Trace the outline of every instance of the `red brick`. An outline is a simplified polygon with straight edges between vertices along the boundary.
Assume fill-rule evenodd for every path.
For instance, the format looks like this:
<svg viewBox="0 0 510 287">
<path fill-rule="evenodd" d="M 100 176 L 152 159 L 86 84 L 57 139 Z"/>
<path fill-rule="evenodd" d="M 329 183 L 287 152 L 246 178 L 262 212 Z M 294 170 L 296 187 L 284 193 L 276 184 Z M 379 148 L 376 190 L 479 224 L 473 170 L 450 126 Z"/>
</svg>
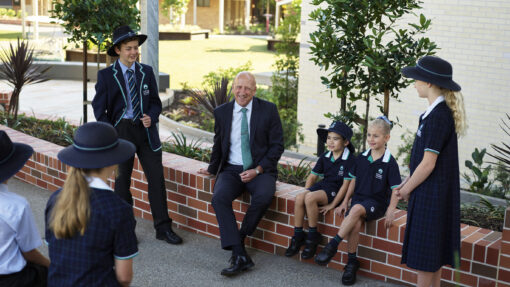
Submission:
<svg viewBox="0 0 510 287">
<path fill-rule="evenodd" d="M 494 280 L 483 278 L 484 277 L 479 277 L 478 280 L 478 287 L 494 287 L 496 286 L 496 282 Z"/>
<path fill-rule="evenodd" d="M 510 283 L 510 271 L 501 268 L 499 269 L 498 280 L 500 280 L 509 283 Z"/>
<path fill-rule="evenodd" d="M 208 223 L 207 228 L 207 232 L 215 235 L 218 237 L 220 236 L 219 228 L 217 226 L 209 225 Z"/>
<path fill-rule="evenodd" d="M 445 268 L 443 267 L 441 271 L 441 278 L 449 281 L 453 281 L 452 280 L 453 271 L 451 269 Z"/>
<path fill-rule="evenodd" d="M 274 245 L 254 238 L 252 238 L 251 242 L 251 246 L 254 248 L 270 253 L 274 253 L 275 247 Z"/>
<path fill-rule="evenodd" d="M 134 205 L 135 207 L 139 208 L 148 212 L 150 212 L 150 206 L 147 202 L 143 202 L 143 201 L 137 199 L 133 199 Z"/>
<path fill-rule="evenodd" d="M 148 189 L 148 184 L 146 182 L 142 182 L 137 180 L 133 180 L 134 186 L 134 187 L 144 191 L 147 191 Z"/>
<path fill-rule="evenodd" d="M 287 210 L 286 203 L 286 199 L 284 198 L 277 198 L 278 204 L 278 211 L 281 212 L 285 213 Z"/>
<path fill-rule="evenodd" d="M 463 284 L 471 286 L 477 286 L 477 277 L 467 273 L 461 272 L 460 275 L 460 283 Z"/>
<path fill-rule="evenodd" d="M 167 209 L 172 211 L 177 212 L 178 210 L 178 204 L 174 202 L 170 201 L 167 200 Z"/>
<path fill-rule="evenodd" d="M 275 222 L 270 221 L 265 219 L 263 219 L 259 222 L 258 227 L 259 228 L 274 232 L 275 230 L 275 226 L 276 226 Z"/>
<path fill-rule="evenodd" d="M 287 212 L 288 214 L 292 214 L 293 216 L 294 212 L 295 201 L 290 199 L 287 199 Z"/>
<path fill-rule="evenodd" d="M 402 249 L 402 245 L 388 241 L 379 239 L 380 238 L 375 237 L 374 239 L 373 237 L 373 243 L 372 247 L 376 248 L 376 249 L 385 251 L 397 254 L 401 254 Z"/>
<path fill-rule="evenodd" d="M 234 210 L 238 211 L 242 210 L 240 208 L 241 204 L 240 201 L 236 200 L 232 202 L 233 211 Z"/>
<path fill-rule="evenodd" d="M 175 169 L 170 168 L 169 171 L 169 177 L 170 181 L 175 181 Z"/>
<path fill-rule="evenodd" d="M 510 242 L 502 241 L 501 244 L 501 253 L 504 254 L 510 255 Z"/>
<path fill-rule="evenodd" d="M 214 225 L 218 225 L 217 220 L 215 215 L 211 215 L 211 214 L 199 211 L 198 214 L 198 219 L 209 223 Z"/>
<path fill-rule="evenodd" d="M 365 235 L 362 233 L 360 233 L 359 242 L 359 244 L 367 247 L 371 247 L 372 245 L 372 241 L 373 237 Z"/>
<path fill-rule="evenodd" d="M 196 190 L 186 186 L 182 185 L 178 185 L 178 193 L 183 194 L 190 197 L 196 198 L 197 196 L 197 192 Z"/>
<path fill-rule="evenodd" d="M 510 256 L 501 254 L 500 257 L 500 266 L 505 268 L 510 269 Z"/>
<path fill-rule="evenodd" d="M 409 282 L 413 284 L 417 284 L 417 274 L 416 272 L 412 272 L 407 270 L 402 270 L 402 280 Z"/>
<path fill-rule="evenodd" d="M 402 269 L 388 265 L 376 262 L 372 262 L 371 269 L 371 271 L 376 273 L 395 278 L 400 279 Z"/>
<path fill-rule="evenodd" d="M 142 210 L 141 210 L 137 208 L 133 208 L 133 210 L 134 216 L 139 217 L 143 216 L 142 215 Z"/>
<path fill-rule="evenodd" d="M 487 245 L 489 245 L 490 242 L 485 240 L 481 240 L 475 244 L 473 252 L 473 260 L 475 260 L 481 262 L 485 262 L 486 249 Z"/>
<path fill-rule="evenodd" d="M 462 258 L 468 259 L 468 260 L 472 259 L 472 247 L 473 247 L 471 243 L 462 241 L 461 244 L 461 254 Z"/>
<path fill-rule="evenodd" d="M 178 183 L 182 183 L 183 179 L 181 178 L 183 178 L 183 174 L 182 171 L 178 170 L 176 170 L 175 181 Z"/>
<path fill-rule="evenodd" d="M 207 227 L 205 223 L 201 222 L 198 221 L 191 218 L 188 218 L 187 220 L 187 224 L 191 227 L 205 232 L 207 231 Z"/>
<path fill-rule="evenodd" d="M 499 240 L 489 245 L 486 251 L 487 252 L 486 259 L 486 263 L 489 264 L 493 265 L 497 265 L 499 252 L 500 252 L 501 244 L 501 240 Z"/>
<path fill-rule="evenodd" d="M 196 175 L 190 174 L 189 177 L 189 183 L 190 187 L 191 187 L 195 188 L 196 186 Z"/>
<path fill-rule="evenodd" d="M 169 215 L 172 219 L 172 221 L 178 223 L 182 224 L 186 224 L 187 220 L 188 219 L 184 216 L 176 212 L 170 211 L 169 210 Z"/>
<path fill-rule="evenodd" d="M 189 173 L 185 172 L 183 172 L 182 177 L 183 177 L 182 180 L 183 185 L 184 185 L 188 186 L 189 184 Z"/>
<path fill-rule="evenodd" d="M 338 230 L 337 228 L 333 227 L 323 224 L 319 223 L 318 226 L 318 231 L 323 234 L 328 236 L 333 237 L 337 234 Z"/>
<path fill-rule="evenodd" d="M 241 212 L 246 213 L 250 205 L 246 203 L 241 202 L 240 209 Z"/>
<path fill-rule="evenodd" d="M 276 232 L 279 234 L 285 235 L 290 237 L 293 236 L 294 232 L 293 228 L 285 225 L 279 224 L 277 224 L 276 227 Z"/>
<path fill-rule="evenodd" d="M 42 188 L 47 189 L 47 182 L 43 181 L 44 180 L 37 179 L 37 186 L 41 187 Z"/>
<path fill-rule="evenodd" d="M 288 247 L 289 245 L 289 238 L 272 232 L 266 231 L 264 231 L 264 240 L 284 247 Z"/>
<path fill-rule="evenodd" d="M 461 259 L 460 264 L 461 264 L 460 266 L 460 270 L 468 272 L 472 271 L 471 270 L 471 261 L 469 260 L 465 260 Z"/>
<path fill-rule="evenodd" d="M 199 200 L 197 200 L 193 198 L 187 198 L 188 205 L 197 209 L 206 211 L 207 209 L 207 203 Z"/>
<path fill-rule="evenodd" d="M 196 188 L 199 190 L 204 190 L 204 181 L 203 177 L 199 176 L 196 176 Z"/>
<path fill-rule="evenodd" d="M 186 197 L 182 195 L 178 194 L 174 192 L 167 192 L 168 198 L 168 199 L 182 204 L 186 204 Z"/>
<path fill-rule="evenodd" d="M 131 189 L 131 194 L 133 198 L 136 198 L 142 200 L 143 198 L 142 191 L 141 191 L 137 189 Z"/>
<path fill-rule="evenodd" d="M 388 254 L 387 259 L 387 263 L 393 266 L 402 268 L 406 268 L 406 266 L 405 264 L 401 264 L 401 257 L 396 255 Z"/>
<path fill-rule="evenodd" d="M 384 218 L 377 221 L 377 236 L 381 238 L 387 238 L 388 233 L 388 229 L 384 226 L 385 222 Z"/>
<path fill-rule="evenodd" d="M 143 211 L 142 214 L 142 218 L 148 220 L 153 221 L 153 217 L 152 217 L 151 213 Z"/>
</svg>

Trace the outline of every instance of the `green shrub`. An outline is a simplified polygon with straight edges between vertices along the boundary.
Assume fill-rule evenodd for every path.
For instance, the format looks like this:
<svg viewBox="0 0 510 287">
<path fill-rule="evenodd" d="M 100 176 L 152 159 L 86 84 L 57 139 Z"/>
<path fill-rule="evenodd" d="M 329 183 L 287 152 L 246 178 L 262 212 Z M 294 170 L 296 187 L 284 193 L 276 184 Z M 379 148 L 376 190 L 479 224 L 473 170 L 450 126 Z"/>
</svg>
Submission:
<svg viewBox="0 0 510 287">
<path fill-rule="evenodd" d="M 502 231 L 506 207 L 502 206 L 494 205 L 489 201 L 483 197 L 480 196 L 480 201 L 477 203 L 461 204 L 461 223 L 472 225 L 497 231 Z"/>
<path fill-rule="evenodd" d="M 163 151 L 172 153 L 180 155 L 186 157 L 206 162 L 210 161 L 211 150 L 207 149 L 201 148 L 202 140 L 192 140 L 188 142 L 186 137 L 181 130 L 179 133 L 171 133 L 174 140 L 174 143 L 163 142 L 162 147 Z"/>
<path fill-rule="evenodd" d="M 5 16 L 7 13 L 7 9 L 5 8 L 0 8 L 0 16 Z"/>
<path fill-rule="evenodd" d="M 312 169 L 309 162 L 305 161 L 307 158 L 303 158 L 298 165 L 294 167 L 289 163 L 285 166 L 280 164 L 279 163 L 277 167 L 278 171 L 278 180 L 285 182 L 289 184 L 292 184 L 305 187 L 306 180 Z"/>
<path fill-rule="evenodd" d="M 410 130 L 406 129 L 407 130 L 403 133 L 402 133 L 400 137 L 402 141 L 402 145 L 399 145 L 397 151 L 396 158 L 401 161 L 402 164 L 407 167 L 410 165 L 410 160 L 412 147 L 414 142 L 414 135 Z"/>
<path fill-rule="evenodd" d="M 11 9 L 8 9 L 6 15 L 6 16 L 11 17 L 16 17 L 16 13 L 17 14 L 15 10 Z"/>
<path fill-rule="evenodd" d="M 249 71 L 253 70 L 251 61 L 249 61 L 244 64 L 238 67 L 219 68 L 218 70 L 210 72 L 203 77 L 202 85 L 204 89 L 213 89 L 216 82 L 217 83 L 221 83 L 222 78 L 226 78 L 231 84 L 238 73 L 244 71 Z"/>
<path fill-rule="evenodd" d="M 11 128 L 31 136 L 51 142 L 58 145 L 65 146 L 72 144 L 73 135 L 76 127 L 68 123 L 65 118 L 61 118 L 54 120 L 45 120 L 37 119 L 33 116 L 29 117 L 24 114 L 18 115 L 17 121 L 9 117 L 4 112 L 0 112 L 0 123 Z"/>
</svg>

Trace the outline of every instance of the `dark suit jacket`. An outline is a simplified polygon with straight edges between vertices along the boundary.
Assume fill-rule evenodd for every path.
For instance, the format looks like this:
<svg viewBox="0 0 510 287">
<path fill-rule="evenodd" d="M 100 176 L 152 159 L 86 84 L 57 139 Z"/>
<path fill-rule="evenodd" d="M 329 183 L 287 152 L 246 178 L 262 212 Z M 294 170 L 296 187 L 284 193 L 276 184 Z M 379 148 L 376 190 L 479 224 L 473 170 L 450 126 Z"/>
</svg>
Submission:
<svg viewBox="0 0 510 287">
<path fill-rule="evenodd" d="M 97 121 L 102 121 L 107 122 L 115 126 L 120 122 L 127 110 L 127 105 L 128 95 L 122 70 L 117 60 L 113 65 L 99 71 L 95 88 L 96 94 L 92 102 L 95 117 Z M 145 129 L 150 143 L 151 149 L 155 151 L 161 149 L 161 144 L 156 124 L 158 123 L 162 107 L 153 70 L 150 66 L 135 62 L 136 88 L 138 90 L 140 98 L 140 105 L 143 113 L 151 116 L 151 126 Z"/>
<path fill-rule="evenodd" d="M 283 141 L 283 133 L 280 118 L 276 107 L 273 103 L 253 97 L 253 101 L 250 122 L 250 145 L 253 162 L 251 169 L 259 165 L 263 168 L 265 173 L 277 176 L 277 164 L 284 150 Z M 230 149 L 230 137 L 234 105 L 234 100 L 216 108 L 214 111 L 215 123 L 215 131 L 214 142 L 208 171 L 212 174 L 216 174 L 221 171 L 224 164 L 227 163 Z"/>
</svg>

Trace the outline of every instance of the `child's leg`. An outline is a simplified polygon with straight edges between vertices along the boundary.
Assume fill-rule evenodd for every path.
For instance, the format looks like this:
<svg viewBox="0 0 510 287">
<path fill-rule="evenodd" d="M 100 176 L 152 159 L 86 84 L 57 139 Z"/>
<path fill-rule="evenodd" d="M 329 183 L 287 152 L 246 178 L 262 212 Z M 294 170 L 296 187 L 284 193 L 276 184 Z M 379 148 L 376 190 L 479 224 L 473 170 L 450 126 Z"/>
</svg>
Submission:
<svg viewBox="0 0 510 287">
<path fill-rule="evenodd" d="M 420 287 L 431 287 L 429 286 L 438 287 L 440 286 L 441 273 L 441 269 L 437 270 L 439 271 L 433 272 L 417 271 L 417 286 Z"/>
<path fill-rule="evenodd" d="M 306 212 L 308 217 L 309 228 L 309 232 L 305 244 L 306 244 L 301 255 L 301 259 L 307 259 L 311 258 L 315 255 L 316 251 L 321 239 L 321 235 L 317 232 L 317 228 L 318 214 L 319 213 L 318 206 L 320 204 L 328 204 L 328 198 L 326 192 L 322 190 L 318 190 L 313 192 L 308 193 L 305 197 Z"/>
<path fill-rule="evenodd" d="M 349 256 L 349 260 L 356 259 L 356 254 L 359 241 L 359 236 L 363 222 L 363 219 L 359 219 L 357 223 L 347 237 L 348 243 L 348 249 L 347 249 Z"/>
<path fill-rule="evenodd" d="M 316 191 L 307 193 L 305 197 L 305 201 L 306 211 L 308 218 L 308 223 L 311 228 L 315 227 L 316 229 L 318 220 L 319 212 L 318 205 L 324 205 L 328 204 L 328 198 L 326 192 L 323 190 L 318 190 Z"/>
<path fill-rule="evenodd" d="M 294 226 L 297 227 L 303 227 L 304 218 L 305 212 L 305 196 L 310 192 L 307 190 L 297 195 L 295 200 L 294 217 Z"/>
<path fill-rule="evenodd" d="M 343 221 L 337 234 L 325 247 L 317 256 L 314 261 L 320 265 L 326 265 L 336 253 L 338 248 L 338 245 L 342 242 L 343 238 L 351 234 L 359 234 L 359 229 L 364 218 L 366 214 L 365 208 L 359 204 L 355 204 L 350 210 L 348 215 Z M 356 240 L 356 244 L 354 246 L 354 251 L 357 247 L 357 241 L 360 236 L 356 236 L 352 239 Z"/>
<path fill-rule="evenodd" d="M 291 242 L 285 253 L 286 256 L 290 257 L 294 255 L 299 252 L 300 248 L 304 243 L 305 239 L 305 234 L 303 230 L 303 225 L 305 210 L 305 195 L 310 192 L 307 189 L 305 192 L 301 193 L 296 196 L 294 212 L 294 224 L 295 226 L 294 231 L 294 235 L 291 240 Z"/>
</svg>

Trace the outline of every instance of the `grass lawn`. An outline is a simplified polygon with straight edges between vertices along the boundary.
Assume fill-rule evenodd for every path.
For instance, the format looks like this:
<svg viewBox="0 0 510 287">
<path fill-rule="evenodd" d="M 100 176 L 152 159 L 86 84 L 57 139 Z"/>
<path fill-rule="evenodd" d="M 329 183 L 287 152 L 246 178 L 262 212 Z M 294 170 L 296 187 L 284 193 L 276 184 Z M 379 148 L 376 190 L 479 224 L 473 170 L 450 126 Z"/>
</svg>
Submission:
<svg viewBox="0 0 510 287">
<path fill-rule="evenodd" d="M 22 33 L 20 32 L 5 30 L 0 30 L 0 41 L 8 41 L 15 40 L 19 37 L 20 38 L 22 38 Z"/>
<path fill-rule="evenodd" d="M 191 87 L 200 88 L 204 75 L 212 71 L 216 71 L 220 68 L 237 67 L 244 64 L 250 60 L 252 64 L 253 72 L 265 72 L 275 70 L 272 66 L 275 61 L 275 53 L 268 51 L 266 47 L 267 43 L 266 39 L 260 39 L 238 36 L 219 36 L 203 40 L 183 41 L 159 41 L 159 54 L 160 60 L 159 67 L 160 71 L 170 74 L 170 87 L 173 89 L 181 89 L 181 82 L 187 82 Z"/>
</svg>

